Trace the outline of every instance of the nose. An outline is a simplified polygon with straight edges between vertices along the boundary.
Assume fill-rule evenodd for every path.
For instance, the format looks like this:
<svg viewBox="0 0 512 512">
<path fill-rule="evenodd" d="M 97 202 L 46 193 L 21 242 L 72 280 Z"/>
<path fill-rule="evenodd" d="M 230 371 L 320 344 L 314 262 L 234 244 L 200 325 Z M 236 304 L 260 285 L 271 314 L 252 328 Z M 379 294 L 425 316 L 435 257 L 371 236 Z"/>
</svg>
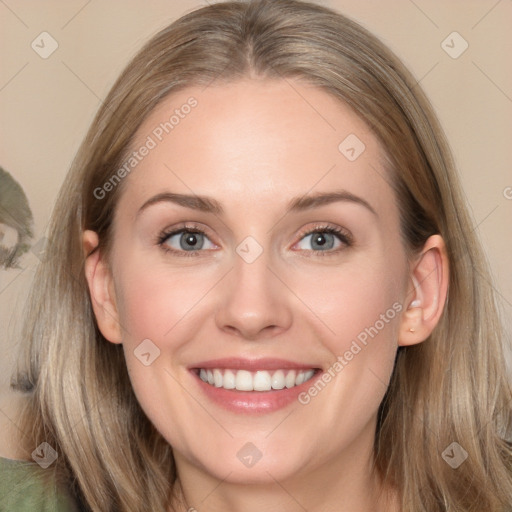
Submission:
<svg viewBox="0 0 512 512">
<path fill-rule="evenodd" d="M 264 251 L 260 257 L 251 263 L 247 262 L 242 258 L 235 254 L 234 269 L 227 276 L 219 298 L 219 305 L 216 311 L 216 324 L 221 330 L 248 340 L 259 340 L 273 337 L 286 331 L 292 323 L 292 313 L 289 302 L 291 293 L 277 276 L 275 270 L 269 268 L 269 260 Z"/>
</svg>

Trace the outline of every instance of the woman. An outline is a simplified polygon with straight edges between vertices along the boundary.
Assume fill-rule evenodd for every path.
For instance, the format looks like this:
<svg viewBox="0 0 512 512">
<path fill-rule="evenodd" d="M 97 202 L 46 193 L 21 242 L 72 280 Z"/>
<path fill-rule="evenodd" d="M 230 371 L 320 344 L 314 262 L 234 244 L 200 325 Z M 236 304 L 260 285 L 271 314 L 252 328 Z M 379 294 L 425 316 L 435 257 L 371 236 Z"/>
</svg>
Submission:
<svg viewBox="0 0 512 512">
<path fill-rule="evenodd" d="M 359 25 L 323 7 L 291 0 L 220 3 L 190 13 L 156 35 L 125 69 L 98 113 L 63 186 L 54 212 L 47 257 L 36 276 L 23 336 L 31 342 L 19 386 L 32 390 L 25 428 L 34 432 L 26 450 L 47 461 L 85 510 L 278 510 L 509 511 L 512 495 L 510 433 L 511 391 L 502 361 L 502 335 L 484 262 L 468 216 L 444 136 L 430 105 L 412 76 L 391 52 Z"/>
</svg>

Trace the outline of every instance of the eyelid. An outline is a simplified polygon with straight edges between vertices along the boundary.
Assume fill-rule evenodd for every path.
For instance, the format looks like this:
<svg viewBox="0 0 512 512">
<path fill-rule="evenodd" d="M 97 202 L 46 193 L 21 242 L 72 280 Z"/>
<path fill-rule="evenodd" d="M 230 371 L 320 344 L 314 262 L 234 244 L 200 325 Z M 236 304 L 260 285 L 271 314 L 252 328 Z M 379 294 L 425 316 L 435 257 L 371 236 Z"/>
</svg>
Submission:
<svg viewBox="0 0 512 512">
<path fill-rule="evenodd" d="M 184 222 L 175 226 L 166 228 L 160 231 L 157 236 L 156 243 L 158 245 L 166 252 L 181 256 L 198 256 L 200 253 L 213 250 L 215 249 L 203 249 L 195 251 L 191 251 L 177 250 L 168 246 L 165 242 L 171 237 L 184 232 L 188 232 L 201 234 L 208 238 L 213 245 L 218 246 L 211 238 L 208 228 L 198 223 L 192 222 Z"/>
<path fill-rule="evenodd" d="M 352 233 L 347 229 L 337 225 L 331 224 L 327 222 L 323 223 L 319 222 L 312 226 L 306 227 L 300 230 L 297 236 L 299 239 L 299 243 L 304 237 L 316 232 L 326 232 L 331 233 L 339 237 L 341 242 L 347 245 L 351 245 L 354 243 L 354 239 Z M 293 244 L 296 245 L 298 241 Z"/>
<path fill-rule="evenodd" d="M 301 250 L 318 255 L 324 255 L 335 254 L 347 247 L 353 245 L 353 236 L 347 229 L 327 222 L 317 222 L 315 225 L 302 228 L 296 236 L 299 239 L 293 243 L 292 248 L 302 241 L 303 238 L 316 232 L 324 232 L 332 234 L 337 237 L 340 242 L 344 247 L 332 250 L 321 251 L 309 250 Z M 157 242 L 165 251 L 182 256 L 198 256 L 200 253 L 213 251 L 215 249 L 201 249 L 194 251 L 177 250 L 165 245 L 165 241 L 172 236 L 185 232 L 197 233 L 206 236 L 214 246 L 219 246 L 211 238 L 206 227 L 200 224 L 193 222 L 184 222 L 176 226 L 162 230 L 157 237 Z"/>
</svg>

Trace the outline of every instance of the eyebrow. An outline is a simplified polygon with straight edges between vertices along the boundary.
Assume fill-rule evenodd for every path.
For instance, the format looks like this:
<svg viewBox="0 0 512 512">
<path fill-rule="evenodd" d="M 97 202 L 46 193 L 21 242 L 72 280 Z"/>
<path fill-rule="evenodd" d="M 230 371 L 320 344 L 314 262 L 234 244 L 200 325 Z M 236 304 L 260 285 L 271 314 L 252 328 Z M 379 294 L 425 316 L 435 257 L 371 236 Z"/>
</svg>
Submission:
<svg viewBox="0 0 512 512">
<path fill-rule="evenodd" d="M 344 190 L 327 193 L 320 193 L 309 195 L 305 195 L 301 197 L 293 199 L 289 204 L 287 210 L 291 212 L 302 211 L 338 202 L 350 202 L 358 204 L 364 207 L 376 216 L 378 216 L 374 208 L 364 199 L 345 190 Z"/>
<path fill-rule="evenodd" d="M 293 198 L 288 204 L 286 209 L 286 213 L 293 212 L 298 212 L 312 209 L 338 202 L 349 202 L 358 204 L 364 207 L 377 217 L 378 215 L 373 207 L 364 199 L 345 190 L 325 193 L 320 193 Z M 156 195 L 147 200 L 140 208 L 137 213 L 137 217 L 146 209 L 151 206 L 163 202 L 170 202 L 180 206 L 204 212 L 223 216 L 224 210 L 221 204 L 214 199 L 206 196 L 190 195 L 167 192 L 163 192 Z"/>
</svg>

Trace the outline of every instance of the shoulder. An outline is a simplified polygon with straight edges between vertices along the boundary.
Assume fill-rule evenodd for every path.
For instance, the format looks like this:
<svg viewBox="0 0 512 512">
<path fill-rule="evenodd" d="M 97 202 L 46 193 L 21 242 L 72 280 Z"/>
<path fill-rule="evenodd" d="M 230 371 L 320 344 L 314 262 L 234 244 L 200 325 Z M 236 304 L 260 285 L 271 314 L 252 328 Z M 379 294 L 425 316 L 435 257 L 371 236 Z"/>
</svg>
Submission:
<svg viewBox="0 0 512 512">
<path fill-rule="evenodd" d="M 52 471 L 43 469 L 34 462 L 13 460 L 0 457 L 0 512 L 14 511 L 21 512 L 31 512 L 36 510 L 42 512 L 78 512 L 78 507 L 67 490 L 58 485 Z"/>
</svg>

